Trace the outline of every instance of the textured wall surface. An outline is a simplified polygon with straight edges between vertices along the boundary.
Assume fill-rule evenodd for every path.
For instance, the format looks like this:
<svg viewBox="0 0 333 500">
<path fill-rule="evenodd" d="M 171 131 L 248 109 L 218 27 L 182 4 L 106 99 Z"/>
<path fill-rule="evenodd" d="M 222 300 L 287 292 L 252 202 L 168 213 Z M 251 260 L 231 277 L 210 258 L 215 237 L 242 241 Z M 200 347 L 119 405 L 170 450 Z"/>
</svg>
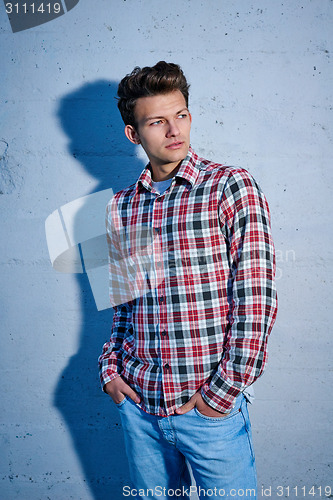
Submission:
<svg viewBox="0 0 333 500">
<path fill-rule="evenodd" d="M 144 167 L 145 158 L 125 138 L 114 99 L 118 80 L 136 65 L 149 65 L 163 59 L 181 64 L 191 84 L 192 145 L 200 155 L 222 163 L 242 166 L 254 174 L 270 202 L 278 268 L 279 315 L 271 337 L 267 371 L 256 384 L 256 401 L 251 409 L 258 473 L 260 497 L 296 497 L 294 487 L 298 487 L 298 498 L 319 498 L 320 489 L 332 483 L 332 268 L 332 72 L 331 68 L 333 1 L 327 0 L 260 1 L 138 0 L 80 0 L 77 6 L 58 19 L 26 31 L 12 33 L 4 6 L 0 5 L 1 87 L 0 173 L 1 246 L 1 333 L 0 500 L 98 500 L 102 498 L 120 500 L 128 474 L 118 413 L 110 400 L 100 390 L 97 372 L 97 357 L 109 335 L 112 310 L 97 311 L 86 275 L 57 273 L 50 264 L 43 223 L 50 213 L 72 200 L 110 187 L 115 191 L 133 182 Z M 313 485 L 316 497 L 307 493 Z"/>
</svg>

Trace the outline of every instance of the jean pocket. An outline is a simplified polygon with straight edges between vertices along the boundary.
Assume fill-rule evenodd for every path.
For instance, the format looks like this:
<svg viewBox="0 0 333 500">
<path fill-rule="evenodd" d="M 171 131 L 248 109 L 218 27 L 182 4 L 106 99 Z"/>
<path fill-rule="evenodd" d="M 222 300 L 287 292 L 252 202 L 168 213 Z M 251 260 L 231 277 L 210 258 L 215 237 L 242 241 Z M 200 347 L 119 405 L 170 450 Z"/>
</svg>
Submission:
<svg viewBox="0 0 333 500">
<path fill-rule="evenodd" d="M 126 395 L 123 400 L 122 399 L 119 403 L 115 403 L 118 409 L 123 407 L 125 403 L 126 403 L 128 399 Z"/>
<path fill-rule="evenodd" d="M 196 414 L 201 418 L 207 421 L 220 422 L 228 421 L 230 419 L 234 417 L 240 413 L 241 411 L 241 406 L 243 401 L 243 397 L 241 394 L 236 400 L 236 402 L 234 408 L 226 415 L 221 414 L 221 417 L 213 417 L 207 416 L 201 413 L 200 412 L 196 407 L 194 409 Z"/>
<path fill-rule="evenodd" d="M 195 407 L 194 409 L 197 416 L 207 421 L 218 422 L 223 422 L 228 420 L 240 413 L 240 408 L 234 409 L 228 414 L 226 415 L 221 414 L 221 417 L 215 417 L 207 416 L 203 414 Z"/>
</svg>

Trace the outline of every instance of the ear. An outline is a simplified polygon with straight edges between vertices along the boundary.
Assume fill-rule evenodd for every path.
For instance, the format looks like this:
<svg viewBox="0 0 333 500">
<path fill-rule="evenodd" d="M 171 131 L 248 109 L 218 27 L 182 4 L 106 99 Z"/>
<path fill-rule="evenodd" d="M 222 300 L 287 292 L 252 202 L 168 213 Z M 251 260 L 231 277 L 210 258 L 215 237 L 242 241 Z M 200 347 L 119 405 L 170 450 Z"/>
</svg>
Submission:
<svg viewBox="0 0 333 500">
<path fill-rule="evenodd" d="M 125 134 L 128 139 L 134 144 L 140 144 L 141 141 L 140 140 L 139 135 L 135 129 L 132 125 L 126 125 L 125 128 Z"/>
</svg>

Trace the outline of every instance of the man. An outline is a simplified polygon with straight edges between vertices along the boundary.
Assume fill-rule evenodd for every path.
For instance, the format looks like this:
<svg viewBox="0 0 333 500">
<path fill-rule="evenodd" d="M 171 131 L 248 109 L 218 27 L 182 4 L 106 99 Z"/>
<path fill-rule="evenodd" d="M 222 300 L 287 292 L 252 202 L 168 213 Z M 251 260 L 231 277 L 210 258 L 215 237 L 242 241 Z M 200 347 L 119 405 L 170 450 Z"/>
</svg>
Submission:
<svg viewBox="0 0 333 500">
<path fill-rule="evenodd" d="M 273 243 L 271 238 L 268 206 L 263 194 L 253 178 L 244 169 L 223 166 L 198 157 L 190 146 L 191 115 L 188 108 L 188 85 L 180 66 L 162 61 L 152 67 L 136 68 L 120 82 L 118 106 L 125 124 L 125 134 L 132 143 L 141 144 L 150 161 L 134 185 L 117 193 L 108 205 L 106 222 L 110 254 L 111 299 L 115 310 L 110 342 L 105 344 L 99 360 L 102 386 L 120 409 L 134 492 L 160 496 L 161 492 L 170 497 L 189 492 L 181 486 L 188 483 L 188 463 L 192 469 L 200 498 L 231 496 L 238 498 L 251 495 L 255 499 L 256 475 L 250 426 L 245 395 L 250 386 L 261 374 L 265 365 L 267 340 L 276 317 L 277 303 L 274 281 L 275 264 Z M 134 262 L 143 245 L 135 247 L 143 227 L 154 233 L 149 247 L 157 264 L 150 276 L 160 277 L 163 269 L 163 279 L 147 280 L 149 287 L 131 294 L 132 275 L 123 289 L 128 290 L 115 299 L 114 282 L 126 281 L 127 258 Z"/>
</svg>

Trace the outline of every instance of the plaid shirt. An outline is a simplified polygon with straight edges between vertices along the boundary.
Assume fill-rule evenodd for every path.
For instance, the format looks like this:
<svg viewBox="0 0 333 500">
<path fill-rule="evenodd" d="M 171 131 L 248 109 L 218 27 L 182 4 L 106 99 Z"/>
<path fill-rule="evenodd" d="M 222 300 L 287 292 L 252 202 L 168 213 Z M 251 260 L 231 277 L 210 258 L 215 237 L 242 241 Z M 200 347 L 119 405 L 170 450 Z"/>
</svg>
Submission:
<svg viewBox="0 0 333 500">
<path fill-rule="evenodd" d="M 214 409 L 226 413 L 233 407 L 236 397 L 256 380 L 263 371 L 266 359 L 268 337 L 275 320 L 277 309 L 277 300 L 274 282 L 275 266 L 274 246 L 271 238 L 269 209 L 264 195 L 251 175 L 245 169 L 223 166 L 198 157 L 190 148 L 168 190 L 160 195 L 153 189 L 150 165 L 146 167 L 135 184 L 117 193 L 108 204 L 106 222 L 110 256 L 110 272 L 111 302 L 115 309 L 110 342 L 105 343 L 99 361 L 102 386 L 120 374 L 141 397 L 140 407 L 148 413 L 163 416 L 173 414 L 175 409 L 185 404 L 199 389 L 204 400 Z M 149 278 L 139 270 L 140 263 L 126 284 L 120 285 L 125 270 L 120 270 L 121 262 L 135 261 L 135 256 L 144 246 L 139 236 L 144 228 L 155 233 L 145 255 L 154 255 L 154 271 Z M 141 275 L 141 285 L 133 292 L 131 286 Z M 118 281 L 118 295 L 115 299 L 114 280 Z M 115 253 L 121 254 L 124 260 L 115 260 Z"/>
</svg>

